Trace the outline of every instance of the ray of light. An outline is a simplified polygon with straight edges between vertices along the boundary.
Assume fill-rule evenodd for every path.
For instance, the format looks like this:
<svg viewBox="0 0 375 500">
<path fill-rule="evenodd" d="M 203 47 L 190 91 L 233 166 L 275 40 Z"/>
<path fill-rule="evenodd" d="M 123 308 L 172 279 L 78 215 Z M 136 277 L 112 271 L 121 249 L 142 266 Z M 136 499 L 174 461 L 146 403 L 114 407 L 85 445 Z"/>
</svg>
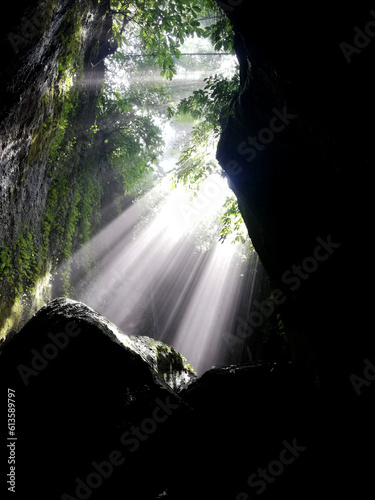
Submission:
<svg viewBox="0 0 375 500">
<path fill-rule="evenodd" d="M 176 348 L 182 352 L 189 359 L 194 360 L 194 365 L 197 371 L 201 373 L 215 364 L 220 364 L 221 352 L 223 346 L 222 333 L 229 318 L 233 315 L 236 295 L 234 291 L 239 286 L 238 279 L 234 270 L 234 254 L 224 246 L 217 245 L 212 253 L 201 274 L 196 288 L 184 313 L 183 318 L 177 330 L 174 341 Z"/>
<path fill-rule="evenodd" d="M 152 336 L 173 346 L 183 354 L 200 374 L 212 365 L 223 364 L 226 360 L 222 338 L 223 332 L 234 320 L 237 298 L 242 285 L 238 253 L 234 245 L 218 243 L 217 214 L 225 199 L 230 193 L 226 181 L 216 174 L 205 181 L 197 197 L 192 199 L 183 187 L 171 191 L 169 176 L 108 225 L 85 246 L 73 256 L 72 262 L 83 267 L 87 253 L 100 263 L 88 280 L 86 274 L 75 273 L 72 280 L 78 294 L 77 298 L 97 310 L 120 327 L 126 333 Z"/>
</svg>

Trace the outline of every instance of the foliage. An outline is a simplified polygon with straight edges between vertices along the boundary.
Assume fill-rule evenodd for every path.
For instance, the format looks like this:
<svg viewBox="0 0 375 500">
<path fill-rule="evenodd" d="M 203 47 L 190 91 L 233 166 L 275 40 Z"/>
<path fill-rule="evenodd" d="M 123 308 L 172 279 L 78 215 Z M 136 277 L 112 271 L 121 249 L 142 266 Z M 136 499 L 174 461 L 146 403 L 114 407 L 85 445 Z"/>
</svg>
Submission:
<svg viewBox="0 0 375 500">
<path fill-rule="evenodd" d="M 175 61 L 181 57 L 181 47 L 189 36 L 208 38 L 216 50 L 233 50 L 233 31 L 226 16 L 213 0 L 175 0 L 167 1 L 141 0 L 128 2 L 113 0 L 111 4 L 115 19 L 114 35 L 117 39 L 116 44 L 122 44 L 122 48 L 116 52 L 113 61 L 119 66 L 133 64 L 132 57 L 146 56 L 139 59 L 137 66 L 133 66 L 137 72 L 141 64 L 151 71 L 156 62 L 162 70 L 161 75 L 171 80 L 176 73 Z M 183 99 L 175 109 L 169 109 L 169 116 L 188 114 L 197 122 L 193 130 L 189 144 L 181 152 L 176 182 L 181 180 L 194 191 L 199 188 L 199 182 L 215 171 L 219 170 L 214 154 L 215 142 L 220 134 L 221 122 L 229 116 L 230 103 L 238 91 L 239 79 L 237 74 L 230 78 L 224 78 L 216 74 L 205 80 L 205 88 L 194 92 L 190 97 Z M 128 136 L 124 128 L 121 134 L 110 138 L 111 145 L 115 141 L 118 145 L 111 154 L 111 163 L 122 177 L 126 191 L 136 178 L 142 175 L 150 169 L 142 156 L 142 149 L 132 135 Z M 151 125 L 151 120 L 147 124 L 145 118 L 133 121 L 134 130 L 144 127 L 144 131 L 148 130 L 148 137 L 155 140 L 155 146 L 158 138 Z M 131 114 L 131 108 L 128 96 L 125 100 L 116 92 L 120 110 Z M 151 147 L 148 152 L 152 163 L 156 158 Z M 144 98 L 143 109 L 149 108 Z M 127 37 L 122 36 L 126 27 Z M 205 22 L 214 18 L 215 22 Z M 155 102 L 150 104 L 155 109 Z"/>
<path fill-rule="evenodd" d="M 204 80 L 206 84 L 204 88 L 194 91 L 192 95 L 182 100 L 175 109 L 169 109 L 169 116 L 182 115 L 192 116 L 198 123 L 193 129 L 189 143 L 181 153 L 178 164 L 178 169 L 175 176 L 174 185 L 178 182 L 183 182 L 195 195 L 199 189 L 199 183 L 215 172 L 221 172 L 214 155 L 215 147 L 223 126 L 230 114 L 233 100 L 237 97 L 239 88 L 239 75 L 237 71 L 231 78 L 224 78 L 218 75 L 212 76 Z M 239 210 L 237 200 L 233 197 L 228 197 L 222 209 L 223 213 L 220 219 L 222 225 L 220 237 L 221 243 L 230 237 L 233 243 L 239 242 L 244 243 L 248 240 L 243 219 Z"/>
<path fill-rule="evenodd" d="M 231 242 L 234 243 L 239 242 L 244 244 L 247 240 L 247 235 L 245 231 L 245 227 L 243 219 L 239 209 L 236 197 L 232 196 L 227 198 L 223 206 L 223 214 L 220 219 L 222 226 L 220 238 L 222 242 L 231 237 Z M 251 242 L 250 244 L 251 249 L 253 249 Z"/>
<path fill-rule="evenodd" d="M 195 34 L 202 37 L 207 35 L 198 20 L 202 10 L 200 0 L 136 0 L 128 2 L 117 0 L 110 1 L 115 15 L 114 34 L 116 46 L 124 40 L 123 33 L 126 24 L 131 21 L 139 25 L 140 46 L 143 54 L 154 56 L 161 70 L 161 75 L 171 80 L 176 73 L 175 62 L 181 55 L 180 47 L 188 36 Z"/>
<path fill-rule="evenodd" d="M 219 19 L 217 23 L 213 24 L 206 28 L 207 34 L 213 45 L 214 49 L 218 51 L 222 50 L 226 52 L 230 52 L 234 51 L 234 37 L 232 28 L 229 19 L 224 15 Z"/>
<path fill-rule="evenodd" d="M 203 120 L 210 125 L 215 136 L 218 136 L 221 130 L 221 122 L 229 116 L 232 101 L 238 95 L 239 85 L 239 76 L 237 71 L 232 78 L 225 78 L 216 74 L 203 80 L 206 84 L 204 88 L 194 91 L 190 97 L 183 99 L 175 109 L 169 109 L 169 117 L 174 116 L 176 114 L 191 114 L 194 118 Z"/>
<path fill-rule="evenodd" d="M 208 123 L 204 121 L 199 123 L 193 128 L 189 142 L 181 152 L 178 163 L 178 169 L 175 174 L 174 185 L 181 181 L 195 195 L 199 189 L 199 183 L 204 180 L 210 175 L 219 169 L 213 153 L 215 144 L 212 132 L 212 126 Z"/>
<path fill-rule="evenodd" d="M 188 114 L 200 122 L 193 129 L 189 143 L 180 156 L 178 164 L 177 180 L 181 180 L 186 184 L 194 184 L 199 180 L 203 180 L 214 171 L 220 171 L 213 154 L 214 148 L 221 131 L 221 123 L 230 115 L 231 102 L 238 93 L 239 83 L 238 72 L 231 78 L 222 78 L 218 74 L 205 79 L 205 87 L 196 91 L 189 97 L 182 100 L 176 108 L 168 110 L 170 116 Z"/>
<path fill-rule="evenodd" d="M 233 50 L 233 31 L 227 18 L 214 0 L 128 0 L 111 0 L 111 7 L 115 19 L 113 31 L 115 47 L 122 45 L 113 58 L 114 64 L 120 66 L 131 62 L 132 57 L 141 55 L 149 57 L 147 67 L 152 69 L 156 62 L 161 69 L 161 75 L 170 81 L 176 73 L 175 61 L 181 57 L 181 47 L 189 37 L 193 36 L 209 39 L 216 50 Z M 239 88 L 239 78 L 237 74 L 232 78 L 224 78 L 216 74 L 205 80 L 205 87 L 195 92 L 189 97 L 182 100 L 175 110 L 169 109 L 169 117 L 176 114 L 189 114 L 198 122 L 193 130 L 190 142 L 182 152 L 180 157 L 178 179 L 191 186 L 196 185 L 218 168 L 213 152 L 215 143 L 221 130 L 220 121 L 228 117 L 231 101 Z M 133 136 L 127 135 L 128 128 L 122 126 L 122 132 L 112 137 L 108 143 L 114 141 L 116 145 L 111 154 L 111 162 L 120 173 L 127 189 L 136 177 L 146 172 L 150 165 L 146 164 L 142 149 Z M 147 153 L 151 158 L 151 164 L 155 161 L 152 145 L 158 138 L 149 121 L 134 119 L 133 128 L 136 133 L 140 128 L 150 139 Z M 119 113 L 132 114 L 129 96 L 124 97 L 112 89 L 112 94 L 116 95 Z M 143 93 L 143 109 L 148 108 L 147 95 Z M 110 113 L 111 107 L 106 102 L 106 112 Z M 127 167 L 126 171 L 120 168 L 126 161 Z M 111 120 L 116 123 L 125 122 L 123 117 L 117 121 Z M 155 101 L 149 105 L 155 110 Z M 215 19 L 215 22 L 205 22 L 209 19 Z M 128 37 L 123 36 L 126 28 Z"/>
<path fill-rule="evenodd" d="M 131 51 L 127 55 L 125 50 L 116 51 L 115 57 L 123 62 L 129 61 L 130 57 L 137 57 L 139 65 L 157 64 L 161 70 L 161 74 L 171 81 L 176 72 L 176 62 L 181 56 L 181 47 L 185 42 L 187 38 L 194 36 L 209 39 L 214 50 L 229 52 L 233 51 L 234 35 L 230 22 L 224 12 L 218 6 L 214 0 L 129 0 L 111 0 L 112 11 L 114 15 L 113 36 L 113 44 L 116 49 L 126 46 Z M 123 35 L 126 27 L 127 36 Z M 213 18 L 216 22 L 211 22 Z"/>
<path fill-rule="evenodd" d="M 202 14 L 205 14 L 202 20 L 203 24 L 206 19 L 212 20 L 213 18 L 215 22 L 209 22 L 205 27 L 205 36 L 208 37 L 215 51 L 223 50 L 226 52 L 234 52 L 234 32 L 231 24 L 223 9 L 214 1 L 210 0 L 202 0 Z"/>
<path fill-rule="evenodd" d="M 113 169 L 116 177 L 121 178 L 124 188 L 125 194 L 129 194 L 134 186 L 148 173 L 152 172 L 154 167 L 157 163 L 158 155 L 162 142 L 160 131 L 149 117 L 134 117 L 133 121 L 113 132 L 110 144 L 108 142 L 109 152 L 109 162 Z"/>
<path fill-rule="evenodd" d="M 156 125 L 150 110 L 156 111 L 160 105 L 160 112 L 169 96 L 164 88 L 152 85 L 135 88 L 117 88 L 109 84 L 103 95 L 97 117 L 97 126 L 103 141 L 103 148 L 108 164 L 112 167 L 115 177 L 121 181 L 125 194 L 130 194 L 139 181 L 155 170 L 159 156 L 162 152 L 163 142 L 160 127 Z M 147 111 L 141 111 L 145 105 Z"/>
</svg>

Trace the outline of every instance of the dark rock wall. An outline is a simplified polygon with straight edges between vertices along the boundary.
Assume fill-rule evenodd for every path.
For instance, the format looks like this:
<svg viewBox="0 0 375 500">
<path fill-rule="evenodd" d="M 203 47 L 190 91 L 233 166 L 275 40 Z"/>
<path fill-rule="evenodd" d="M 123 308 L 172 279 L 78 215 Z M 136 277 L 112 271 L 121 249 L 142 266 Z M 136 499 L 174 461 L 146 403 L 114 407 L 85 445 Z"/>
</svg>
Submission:
<svg viewBox="0 0 375 500">
<path fill-rule="evenodd" d="M 280 290 L 286 299 L 281 305 L 294 354 L 294 359 L 304 365 L 319 366 L 321 376 L 349 391 L 348 376 L 362 366 L 364 358 L 375 354 L 373 341 L 363 303 L 369 271 L 371 200 L 369 179 L 373 157 L 374 72 L 372 68 L 375 54 L 374 29 L 375 15 L 371 5 L 364 2 L 331 7 L 319 2 L 311 6 L 292 3 L 272 5 L 267 2 L 228 1 L 220 3 L 232 21 L 236 32 L 236 48 L 241 66 L 242 88 L 220 141 L 218 159 L 228 174 L 239 201 L 251 238 L 275 290 Z M 367 30 L 370 35 L 360 34 L 358 30 Z M 322 250 L 322 240 L 329 252 Z"/>
<path fill-rule="evenodd" d="M 20 328 L 40 306 L 40 301 L 36 300 L 35 284 L 56 266 L 57 258 L 69 256 L 74 245 L 82 243 L 78 234 L 85 232 L 74 227 L 77 217 L 73 211 L 82 190 L 83 178 L 90 179 L 85 183 L 86 192 L 92 180 L 101 185 L 103 177 L 101 158 L 94 151 L 94 144 L 98 139 L 90 131 L 95 121 L 97 103 L 101 96 L 105 70 L 104 59 L 109 52 L 112 23 L 108 0 L 63 1 L 41 0 L 37 2 L 20 2 L 3 17 L 1 46 L 4 56 L 1 69 L 0 96 L 0 247 L 1 254 L 0 294 L 7 299 L 0 306 L 0 329 L 4 336 L 9 327 Z M 95 201 L 86 204 L 86 209 L 79 206 L 83 224 L 97 226 L 94 211 L 95 202 L 100 208 L 101 192 L 97 187 Z M 12 307 L 13 303 L 17 303 L 17 314 Z"/>
<path fill-rule="evenodd" d="M 54 135 L 42 147 L 35 157 L 30 158 L 30 150 L 36 135 L 49 117 L 52 121 L 60 110 L 50 98 L 47 104 L 43 100 L 52 88 L 57 95 L 58 86 L 64 79 L 58 70 L 59 58 L 65 53 L 67 41 L 62 37 L 73 20 L 68 15 L 69 11 L 75 11 L 81 19 L 83 34 L 80 46 L 76 48 L 76 59 L 83 62 L 81 71 L 85 71 L 84 79 L 91 81 L 90 94 L 97 98 L 103 82 L 104 74 L 104 62 L 99 63 L 94 74 L 90 63 L 96 64 L 99 60 L 97 54 L 93 58 L 93 52 L 99 37 L 105 37 L 104 31 L 110 31 L 105 25 L 108 8 L 107 2 L 75 2 L 69 1 L 59 2 L 55 9 L 52 2 L 40 1 L 35 3 L 34 10 L 29 3 L 21 18 L 22 3 L 17 9 L 17 24 L 8 23 L 4 28 L 2 44 L 7 64 L 2 69 L 1 92 L 1 116 L 2 120 L 1 133 L 1 226 L 0 239 L 7 243 L 9 228 L 13 229 L 12 234 L 17 234 L 20 225 L 40 218 L 45 204 L 49 185 L 51 181 L 49 174 L 51 169 L 48 154 Z M 90 104 L 93 112 L 95 108 L 95 102 Z M 12 17 L 3 20 L 9 21 Z"/>
</svg>

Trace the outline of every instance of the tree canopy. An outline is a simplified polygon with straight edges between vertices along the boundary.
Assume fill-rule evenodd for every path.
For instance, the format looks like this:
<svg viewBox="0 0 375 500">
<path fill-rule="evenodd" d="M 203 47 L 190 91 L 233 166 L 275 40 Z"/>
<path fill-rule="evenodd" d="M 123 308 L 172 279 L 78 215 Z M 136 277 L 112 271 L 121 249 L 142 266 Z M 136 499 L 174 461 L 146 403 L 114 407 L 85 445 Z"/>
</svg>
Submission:
<svg viewBox="0 0 375 500">
<path fill-rule="evenodd" d="M 231 103 L 238 93 L 239 85 L 239 70 L 229 77 L 214 72 L 218 62 L 203 54 L 215 52 L 219 54 L 233 53 L 233 31 L 227 17 L 213 0 L 111 0 L 111 8 L 114 19 L 112 44 L 115 52 L 109 60 L 107 81 L 98 115 L 98 127 L 103 135 L 108 159 L 122 183 L 126 192 L 130 192 L 133 186 L 149 173 L 156 170 L 163 144 L 160 126 L 164 120 L 189 115 L 194 124 L 189 137 L 181 149 L 176 165 L 175 183 L 182 182 L 195 194 L 201 182 L 214 172 L 222 172 L 215 158 L 216 146 L 222 127 L 230 113 Z M 245 241 L 244 225 L 234 195 L 228 198 L 223 208 L 221 242 L 232 234 L 234 241 Z M 195 71 L 204 70 L 206 75 L 211 65 L 212 75 L 205 78 L 202 85 L 198 88 L 196 82 L 176 81 L 177 70 L 182 68 L 190 75 Z M 123 79 L 118 77 L 122 71 Z"/>
<path fill-rule="evenodd" d="M 193 35 L 203 38 L 209 38 L 213 44 L 215 50 L 222 50 L 229 51 L 233 50 L 233 35 L 229 22 L 226 17 L 213 0 L 111 0 L 112 11 L 114 15 L 113 36 L 113 42 L 116 48 L 123 43 L 130 45 L 124 33 L 125 29 L 130 22 L 138 28 L 137 40 L 133 40 L 133 47 L 136 52 L 154 58 L 161 70 L 161 75 L 171 80 L 176 73 L 175 61 L 181 57 L 181 47 L 185 42 L 186 38 Z M 213 18 L 217 22 L 207 24 L 207 20 Z M 117 54 L 121 58 L 121 51 Z"/>
</svg>

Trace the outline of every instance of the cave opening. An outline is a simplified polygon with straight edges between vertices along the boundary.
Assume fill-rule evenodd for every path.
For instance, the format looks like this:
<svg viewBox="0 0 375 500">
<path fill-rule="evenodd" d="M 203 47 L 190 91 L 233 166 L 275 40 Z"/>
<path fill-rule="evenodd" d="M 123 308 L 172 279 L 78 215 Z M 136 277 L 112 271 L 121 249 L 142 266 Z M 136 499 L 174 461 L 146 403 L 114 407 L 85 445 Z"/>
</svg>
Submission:
<svg viewBox="0 0 375 500">
<path fill-rule="evenodd" d="M 49 300 L 62 296 L 82 301 L 109 318 L 125 332 L 155 338 L 180 349 L 198 372 L 202 373 L 213 365 L 237 364 L 259 359 L 287 358 L 287 347 L 282 321 L 272 305 L 269 316 L 259 311 L 260 302 L 272 304 L 267 277 L 250 241 L 234 195 L 215 156 L 219 137 L 240 87 L 238 62 L 234 50 L 234 33 L 225 13 L 211 0 L 187 4 L 175 0 L 146 10 L 136 2 L 106 2 L 97 9 L 73 9 L 67 18 L 63 8 L 32 15 L 26 26 L 38 25 L 32 33 L 33 45 L 22 45 L 21 34 L 25 35 L 25 24 L 7 38 L 29 71 L 29 88 L 23 88 L 18 76 L 17 84 L 24 100 L 31 99 L 29 124 L 20 131 L 28 137 L 25 165 L 19 164 L 12 178 L 4 176 L 4 192 L 9 191 L 4 222 L 15 229 L 2 237 L 2 284 L 4 300 L 1 308 L 2 336 L 17 330 Z M 58 67 L 48 64 L 40 71 L 51 50 L 55 50 Z M 29 192 L 32 208 L 25 213 L 19 203 Z M 100 36 L 89 28 L 95 17 L 102 31 Z M 16 148 L 17 144 L 8 142 L 5 156 Z M 20 104 L 14 111 L 14 116 L 26 108 Z M 37 168 L 40 173 L 38 180 L 33 174 Z M 34 85 L 37 97 L 30 95 Z"/>
<path fill-rule="evenodd" d="M 116 174 L 122 176 L 125 183 L 125 195 L 109 193 L 109 198 L 117 196 L 117 215 L 113 214 L 113 201 L 101 209 L 111 213 L 106 225 L 68 259 L 60 262 L 53 275 L 52 298 L 67 295 L 97 310 L 128 334 L 147 336 L 172 346 L 184 355 L 199 375 L 214 366 L 246 363 L 256 359 L 287 357 L 286 340 L 276 314 L 265 315 L 259 312 L 259 303 L 269 301 L 270 290 L 264 270 L 247 234 L 247 230 L 238 212 L 233 210 L 235 199 L 226 179 L 215 157 L 216 153 L 219 116 L 214 116 L 215 124 L 209 124 L 205 114 L 221 114 L 232 95 L 226 87 L 233 80 L 233 88 L 238 92 L 238 63 L 234 52 L 223 48 L 215 51 L 212 40 L 200 37 L 195 33 L 187 36 L 180 48 L 181 55 L 174 57 L 173 78 L 165 79 L 153 55 L 142 54 L 139 26 L 129 23 L 122 31 L 123 39 L 115 54 L 104 59 L 105 71 L 103 109 L 96 125 L 97 132 L 105 135 L 103 147 L 109 150 Z M 129 151 L 128 133 L 140 136 L 137 146 L 144 155 L 148 168 L 143 171 Z M 217 24 L 223 23 L 224 15 L 215 10 L 214 15 L 208 13 L 200 21 L 200 29 L 214 30 Z M 217 93 L 221 96 L 214 109 L 210 109 Z M 132 179 L 132 167 L 139 170 Z M 232 210 L 223 222 L 226 210 Z M 281 346 L 282 354 L 274 351 Z"/>
</svg>

